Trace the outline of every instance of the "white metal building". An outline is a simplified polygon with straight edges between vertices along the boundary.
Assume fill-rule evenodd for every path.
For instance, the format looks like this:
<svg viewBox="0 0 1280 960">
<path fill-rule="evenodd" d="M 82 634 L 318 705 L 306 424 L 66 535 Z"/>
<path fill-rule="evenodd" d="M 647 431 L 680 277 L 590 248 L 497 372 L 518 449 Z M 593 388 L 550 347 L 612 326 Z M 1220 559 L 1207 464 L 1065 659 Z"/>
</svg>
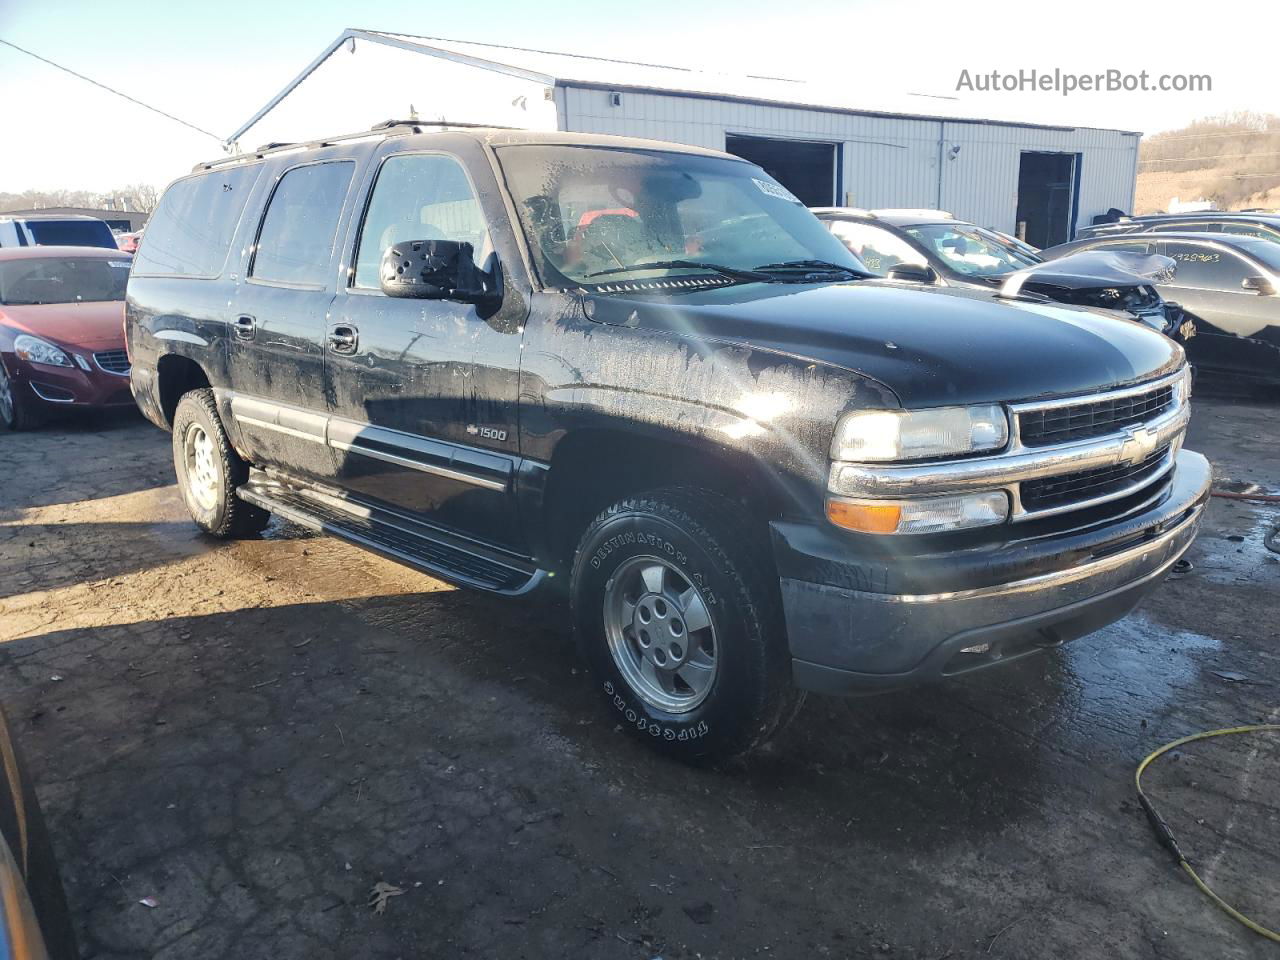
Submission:
<svg viewBox="0 0 1280 960">
<path fill-rule="evenodd" d="M 539 129 L 629 135 L 727 150 L 760 164 L 809 205 L 945 209 L 966 220 L 1021 236 L 1039 247 L 1063 241 L 1110 208 L 1133 209 L 1140 133 L 1130 131 L 1042 125 L 897 111 L 841 101 L 839 96 L 800 82 L 764 77 L 730 77 L 688 69 L 526 49 L 351 29 L 345 32 L 228 139 L 233 146 L 246 149 L 269 142 L 297 142 L 368 127 L 387 119 L 445 120 Z"/>
</svg>

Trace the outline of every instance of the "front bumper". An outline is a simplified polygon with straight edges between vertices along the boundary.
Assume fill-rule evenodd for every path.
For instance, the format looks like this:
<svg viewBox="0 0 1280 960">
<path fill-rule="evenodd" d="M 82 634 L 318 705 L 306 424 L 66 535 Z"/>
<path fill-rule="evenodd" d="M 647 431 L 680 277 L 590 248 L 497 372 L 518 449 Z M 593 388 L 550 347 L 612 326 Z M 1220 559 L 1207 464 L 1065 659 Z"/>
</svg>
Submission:
<svg viewBox="0 0 1280 960">
<path fill-rule="evenodd" d="M 108 372 L 97 367 L 90 352 L 85 354 L 90 370 L 79 367 L 59 367 L 25 362 L 12 353 L 3 358 L 14 388 L 20 390 L 34 402 L 49 408 L 98 407 L 126 406 L 134 404 L 128 375 Z"/>
<path fill-rule="evenodd" d="M 954 565 L 934 556 L 918 564 L 905 554 L 888 565 L 833 558 L 828 531 L 781 523 L 774 524 L 774 542 L 796 684 L 823 693 L 846 694 L 906 687 L 1009 661 L 1090 633 L 1128 614 L 1193 542 L 1209 495 L 1212 468 L 1199 453 L 1179 452 L 1166 496 L 1111 525 L 1002 545 L 987 552 L 969 547 L 956 553 Z M 912 584 L 911 592 L 885 590 L 894 583 Z M 984 575 L 998 575 L 997 582 L 980 582 Z"/>
</svg>

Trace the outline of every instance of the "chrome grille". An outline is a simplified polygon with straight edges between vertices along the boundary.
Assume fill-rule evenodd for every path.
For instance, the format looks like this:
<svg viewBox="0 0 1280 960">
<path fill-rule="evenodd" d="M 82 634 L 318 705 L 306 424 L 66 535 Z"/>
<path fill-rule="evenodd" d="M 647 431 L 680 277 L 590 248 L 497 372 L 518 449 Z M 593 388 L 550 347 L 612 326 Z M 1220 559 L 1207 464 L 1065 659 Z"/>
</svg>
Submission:
<svg viewBox="0 0 1280 960">
<path fill-rule="evenodd" d="M 1170 408 L 1174 402 L 1174 385 L 1167 384 L 1147 392 L 1107 399 L 1018 412 L 1018 428 L 1022 444 L 1027 447 L 1038 447 L 1103 436 L 1118 432 L 1127 426 L 1143 423 L 1156 417 Z"/>
<path fill-rule="evenodd" d="M 94 354 L 94 361 L 100 369 L 106 372 L 118 375 L 128 375 L 130 371 L 130 363 L 126 350 L 121 349 L 98 352 Z"/>
<path fill-rule="evenodd" d="M 1025 510 L 1040 511 L 1110 496 L 1140 488 L 1144 480 L 1153 479 L 1162 471 L 1170 451 L 1170 446 L 1166 445 L 1139 462 L 1075 472 L 1052 477 L 1023 481 L 1021 485 L 1021 500 Z"/>
</svg>

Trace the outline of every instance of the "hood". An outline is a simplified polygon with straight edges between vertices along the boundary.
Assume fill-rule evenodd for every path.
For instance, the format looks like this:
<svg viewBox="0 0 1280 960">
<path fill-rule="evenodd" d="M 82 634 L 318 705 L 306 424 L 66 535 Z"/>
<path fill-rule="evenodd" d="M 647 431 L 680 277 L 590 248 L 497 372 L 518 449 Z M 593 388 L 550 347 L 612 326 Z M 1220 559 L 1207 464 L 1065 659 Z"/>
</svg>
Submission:
<svg viewBox="0 0 1280 960">
<path fill-rule="evenodd" d="M 1089 251 L 1069 255 L 1019 270 L 1005 276 L 1002 291 L 1007 295 L 1016 295 L 1019 290 L 1045 284 L 1068 290 L 1084 290 L 1108 287 L 1129 287 L 1165 283 L 1172 279 L 1176 270 L 1176 261 L 1164 256 L 1122 251 L 1109 252 Z"/>
<path fill-rule="evenodd" d="M 662 297 L 609 295 L 588 297 L 588 314 L 597 322 L 670 331 L 680 335 L 723 340 L 853 370 L 888 387 L 906 407 L 1023 400 L 1079 394 L 1136 383 L 1176 369 L 1183 361 L 1182 349 L 1166 338 L 1130 322 L 1051 304 L 998 300 L 990 292 L 958 288 L 928 288 L 870 281 L 826 285 L 748 284 Z"/>
<path fill-rule="evenodd" d="M 123 322 L 124 318 L 124 301 L 0 306 L 0 323 L 22 333 L 28 333 L 67 347 L 77 347 L 90 350 L 124 346 Z"/>
</svg>

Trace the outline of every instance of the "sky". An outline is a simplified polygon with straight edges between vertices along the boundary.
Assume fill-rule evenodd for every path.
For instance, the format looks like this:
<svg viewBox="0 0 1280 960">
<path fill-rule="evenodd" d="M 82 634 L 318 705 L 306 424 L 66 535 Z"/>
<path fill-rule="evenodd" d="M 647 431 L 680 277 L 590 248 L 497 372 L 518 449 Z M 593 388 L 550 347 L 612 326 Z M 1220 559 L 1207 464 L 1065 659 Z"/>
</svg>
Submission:
<svg viewBox="0 0 1280 960">
<path fill-rule="evenodd" d="M 0 0 L 0 36 L 225 138 L 349 26 L 671 64 L 730 74 L 764 74 L 804 80 L 839 93 L 839 102 L 907 102 L 926 115 L 946 100 L 947 113 L 1154 132 L 1175 128 L 1199 117 L 1241 110 L 1280 113 L 1274 62 L 1260 50 L 1275 37 L 1280 17 L 1276 3 L 1245 0 L 1129 4 L 1080 0 L 1070 5 L 868 0 L 812 0 L 804 5 L 752 0 L 649 0 L 636 6 L 572 0 L 552 5 L 496 0 L 470 4 L 359 5 L 335 0 L 223 0 L 216 4 L 145 0 L 110 5 L 97 0 Z M 0 128 L 7 134 L 0 155 L 0 192 L 58 188 L 100 190 L 141 182 L 161 186 L 202 160 L 222 155 L 218 139 L 197 133 L 0 45 Z M 1017 93 L 956 90 L 961 75 L 1032 70 L 1091 74 L 1113 68 L 1129 72 L 1209 74 L 1212 92 Z M 1248 43 L 1249 31 L 1259 31 L 1267 40 Z"/>
</svg>

